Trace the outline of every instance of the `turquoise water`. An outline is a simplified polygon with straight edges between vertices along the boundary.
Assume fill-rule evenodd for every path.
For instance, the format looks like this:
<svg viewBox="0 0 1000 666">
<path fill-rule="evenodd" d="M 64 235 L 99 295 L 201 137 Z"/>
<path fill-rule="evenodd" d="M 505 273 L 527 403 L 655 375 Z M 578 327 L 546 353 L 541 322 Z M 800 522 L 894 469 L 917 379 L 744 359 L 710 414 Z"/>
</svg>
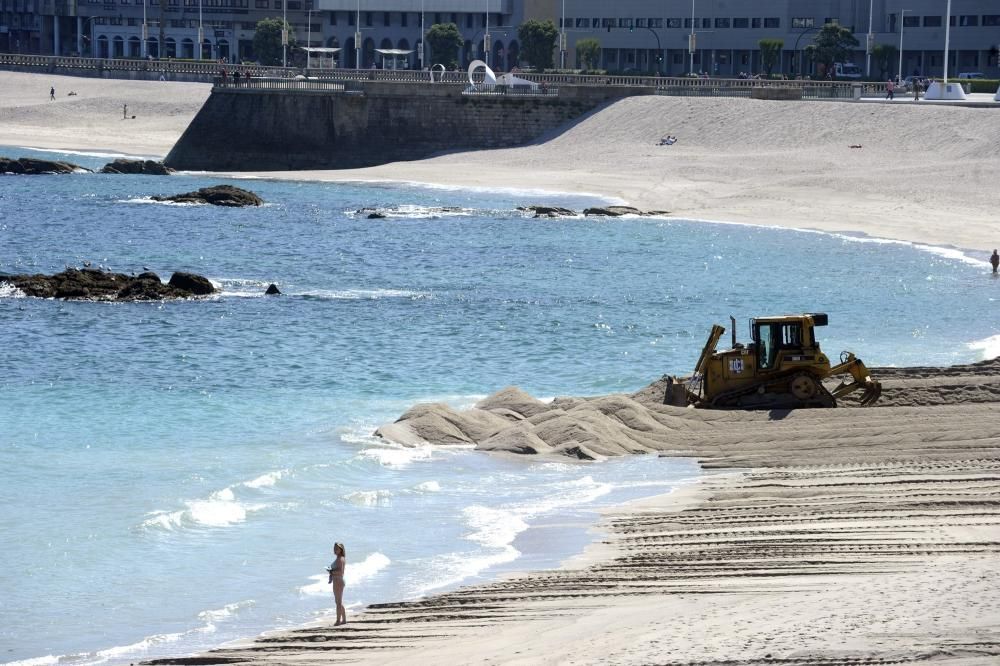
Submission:
<svg viewBox="0 0 1000 666">
<path fill-rule="evenodd" d="M 515 207 L 531 202 L 580 207 L 594 202 L 586 197 L 384 186 L 244 181 L 269 203 L 258 210 L 151 204 L 147 198 L 222 182 L 200 176 L 130 177 L 81 174 L 72 176 L 0 177 L 0 273 L 55 272 L 86 261 L 123 272 L 188 270 L 209 276 L 223 291 L 208 301 L 120 304 L 45 301 L 0 291 L 0 466 L 0 530 L 6 536 L 0 579 L 0 661 L 34 660 L 38 663 L 126 663 L 150 656 L 180 654 L 329 614 L 332 604 L 323 572 L 333 540 L 345 541 L 349 560 L 347 601 L 354 609 L 371 602 L 410 598 L 522 568 L 552 566 L 582 548 L 596 509 L 629 498 L 665 492 L 698 473 L 692 462 L 643 457 L 591 465 L 490 456 L 465 449 L 400 449 L 370 436 L 417 401 L 441 400 L 462 407 L 511 383 L 541 397 L 636 390 L 665 373 L 688 373 L 711 325 L 736 315 L 745 340 L 747 316 L 825 310 L 824 348 L 830 355 L 851 348 L 870 365 L 949 364 L 996 354 L 1000 331 L 995 314 L 1000 287 L 984 262 L 952 252 L 836 235 L 663 219 L 529 219 Z M 366 206 L 398 207 L 387 219 L 369 220 L 353 211 Z M 72 154 L 65 158 L 94 167 L 108 160 Z M 261 296 L 271 281 L 285 293 L 276 299 Z"/>
</svg>

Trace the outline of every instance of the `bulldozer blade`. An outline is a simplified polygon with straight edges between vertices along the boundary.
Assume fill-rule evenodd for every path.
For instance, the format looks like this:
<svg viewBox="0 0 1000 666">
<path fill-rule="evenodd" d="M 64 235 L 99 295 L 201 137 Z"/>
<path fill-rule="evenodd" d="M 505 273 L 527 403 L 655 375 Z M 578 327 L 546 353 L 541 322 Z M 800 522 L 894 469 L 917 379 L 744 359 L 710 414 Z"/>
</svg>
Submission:
<svg viewBox="0 0 1000 666">
<path fill-rule="evenodd" d="M 865 390 L 860 399 L 861 406 L 866 407 L 873 406 L 880 398 L 882 390 L 881 383 L 876 381 L 868 381 L 865 385 Z"/>
</svg>

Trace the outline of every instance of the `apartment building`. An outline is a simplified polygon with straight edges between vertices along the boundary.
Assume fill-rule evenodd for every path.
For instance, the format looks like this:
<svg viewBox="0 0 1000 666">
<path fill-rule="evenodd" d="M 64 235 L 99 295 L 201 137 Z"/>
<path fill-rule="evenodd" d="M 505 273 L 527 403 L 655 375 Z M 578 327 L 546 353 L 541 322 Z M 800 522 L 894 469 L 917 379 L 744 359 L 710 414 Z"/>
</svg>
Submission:
<svg viewBox="0 0 1000 666">
<path fill-rule="evenodd" d="M 815 72 L 804 51 L 822 25 L 834 21 L 852 30 L 860 43 L 852 60 L 873 76 L 897 74 L 898 60 L 885 72 L 866 56 L 867 35 L 871 32 L 873 44 L 903 45 L 902 74 L 942 75 L 945 28 L 950 25 L 950 75 L 971 70 L 1000 78 L 1000 0 L 953 0 L 951 17 L 945 16 L 946 0 L 313 0 L 0 0 L 0 51 L 64 55 L 77 54 L 108 58 L 143 57 L 254 59 L 252 41 L 257 20 L 284 16 L 292 26 L 298 43 L 337 49 L 337 65 L 348 67 L 392 64 L 399 67 L 421 68 L 421 32 L 435 23 L 456 23 L 464 39 L 458 58 L 463 65 L 479 57 L 501 72 L 509 69 L 519 61 L 518 27 L 526 18 L 552 19 L 561 30 L 556 66 L 577 67 L 575 43 L 588 37 L 599 41 L 601 69 L 680 75 L 691 71 L 726 76 L 762 71 L 758 41 L 765 38 L 781 39 L 785 45 L 775 70 L 795 77 Z M 394 52 L 391 62 L 383 55 Z"/>
</svg>

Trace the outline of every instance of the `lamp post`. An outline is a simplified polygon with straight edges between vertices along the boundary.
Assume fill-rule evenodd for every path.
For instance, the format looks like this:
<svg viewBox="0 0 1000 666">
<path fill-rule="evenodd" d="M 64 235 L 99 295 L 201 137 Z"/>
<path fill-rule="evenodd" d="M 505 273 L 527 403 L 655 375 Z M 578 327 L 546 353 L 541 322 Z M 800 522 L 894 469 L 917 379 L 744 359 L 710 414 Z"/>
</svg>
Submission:
<svg viewBox="0 0 1000 666">
<path fill-rule="evenodd" d="M 486 0 L 485 24 L 484 45 L 484 60 L 487 66 L 489 66 L 490 46 L 489 23 L 489 0 Z"/>
<path fill-rule="evenodd" d="M 311 7 L 308 11 L 307 20 L 307 68 L 307 73 L 310 68 L 311 62 L 311 15 L 312 11 Z"/>
<path fill-rule="evenodd" d="M 144 60 L 148 54 L 148 36 L 147 15 L 146 8 L 147 0 L 143 0 L 143 16 L 141 34 L 142 41 L 141 48 L 141 56 Z"/>
<path fill-rule="evenodd" d="M 287 0 L 282 0 L 282 8 L 283 12 L 282 17 L 283 20 L 281 33 L 282 51 L 283 53 L 282 66 L 287 68 L 287 46 L 288 42 L 287 17 Z"/>
<path fill-rule="evenodd" d="M 905 24 L 905 14 L 912 10 L 902 9 L 901 12 L 900 29 L 899 52 L 899 60 L 897 77 L 897 81 L 901 83 L 903 78 L 902 76 L 903 58 L 903 40 Z"/>
<path fill-rule="evenodd" d="M 948 82 L 949 54 L 950 36 L 951 0 L 947 0 L 947 5 L 945 21 L 946 30 L 945 37 L 945 47 L 943 63 L 944 68 L 943 75 L 943 83 L 945 86 Z"/>
<path fill-rule="evenodd" d="M 691 23 L 691 31 L 689 37 L 689 43 L 688 47 L 690 60 L 689 73 L 694 74 L 694 57 L 696 48 L 695 27 L 695 0 L 692 0 Z"/>
<path fill-rule="evenodd" d="M 361 63 L 361 43 L 360 45 L 361 37 L 360 14 L 360 0 L 358 0 L 357 5 L 356 24 L 355 41 L 356 63 L 356 69 L 360 69 Z"/>
<path fill-rule="evenodd" d="M 566 47 L 565 4 L 565 0 L 562 0 L 561 11 L 560 34 L 559 38 L 560 40 L 560 69 L 565 69 L 566 65 Z"/>
<path fill-rule="evenodd" d="M 420 27 L 421 31 L 420 46 L 420 51 L 418 55 L 420 68 L 422 71 L 425 67 L 425 54 L 426 50 L 425 41 L 426 36 L 425 25 L 425 4 L 424 0 L 421 0 L 421 18 Z"/>
<path fill-rule="evenodd" d="M 869 11 L 869 26 L 868 33 L 866 37 L 866 77 L 870 79 L 871 77 L 871 60 L 874 38 L 872 30 L 873 28 L 873 0 L 870 0 Z"/>
<path fill-rule="evenodd" d="M 199 17 L 198 40 L 198 60 L 203 59 L 204 53 L 203 45 L 204 43 L 204 36 L 203 23 L 202 10 L 203 0 L 199 0 Z"/>
</svg>

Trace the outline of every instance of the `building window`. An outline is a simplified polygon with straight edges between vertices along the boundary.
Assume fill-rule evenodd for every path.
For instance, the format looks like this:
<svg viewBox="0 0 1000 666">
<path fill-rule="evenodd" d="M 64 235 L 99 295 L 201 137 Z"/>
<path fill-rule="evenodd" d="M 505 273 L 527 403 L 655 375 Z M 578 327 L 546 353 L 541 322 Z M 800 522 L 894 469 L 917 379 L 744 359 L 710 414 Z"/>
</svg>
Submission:
<svg viewBox="0 0 1000 666">
<path fill-rule="evenodd" d="M 751 26 L 753 29 L 757 29 L 761 28 L 762 23 L 762 19 L 760 18 L 752 18 L 751 21 Z"/>
<path fill-rule="evenodd" d="M 644 18 L 636 18 L 635 21 L 635 27 L 640 28 L 646 28 L 646 19 Z"/>
<path fill-rule="evenodd" d="M 329 24 L 335 26 L 337 25 L 337 12 L 335 11 L 331 11 L 330 14 Z"/>
<path fill-rule="evenodd" d="M 441 14 L 437 11 L 434 15 L 434 24 L 441 24 Z"/>
<path fill-rule="evenodd" d="M 663 18 L 649 18 L 648 23 L 649 27 L 654 28 L 663 28 Z"/>
<path fill-rule="evenodd" d="M 982 26 L 1000 26 L 1000 15 L 982 15 Z"/>
<path fill-rule="evenodd" d="M 904 28 L 919 27 L 920 25 L 920 16 L 903 16 L 903 24 Z"/>
<path fill-rule="evenodd" d="M 619 18 L 618 21 L 618 28 L 632 28 L 633 24 L 633 20 L 630 18 Z"/>
<path fill-rule="evenodd" d="M 673 64 L 678 65 L 683 63 L 683 57 L 681 53 L 675 51 L 672 56 L 672 60 Z"/>
<path fill-rule="evenodd" d="M 365 27 L 373 27 L 373 12 L 369 12 L 365 12 Z"/>
<path fill-rule="evenodd" d="M 780 18 L 764 18 L 764 28 L 776 28 L 774 29 L 780 28 Z"/>
<path fill-rule="evenodd" d="M 733 22 L 732 27 L 735 29 L 744 29 L 749 28 L 749 18 L 733 18 Z"/>
<path fill-rule="evenodd" d="M 692 26 L 692 19 L 690 18 L 685 18 L 683 21 L 683 27 L 686 29 L 690 29 Z M 695 23 L 696 25 L 697 23 L 697 19 L 693 19 Z"/>
<path fill-rule="evenodd" d="M 964 27 L 966 26 L 970 27 L 979 25 L 979 15 L 963 15 L 959 17 L 959 25 Z"/>
<path fill-rule="evenodd" d="M 281 9 L 282 7 L 282 0 L 275 0 L 274 5 L 274 9 Z M 175 0 L 170 0 L 170 4 L 176 4 Z"/>
<path fill-rule="evenodd" d="M 682 25 L 682 20 L 679 18 L 667 18 L 666 23 L 668 28 L 680 28 Z"/>
<path fill-rule="evenodd" d="M 355 26 L 355 17 L 356 17 L 355 13 L 351 12 L 347 12 L 348 21 L 348 25 L 351 26 Z"/>
<path fill-rule="evenodd" d="M 590 28 L 590 20 L 586 18 L 576 18 L 575 28 Z"/>
<path fill-rule="evenodd" d="M 793 29 L 800 28 L 805 28 L 814 27 L 814 18 L 808 17 L 797 17 L 792 19 L 791 26 Z"/>
<path fill-rule="evenodd" d="M 391 16 L 390 12 L 383 12 L 383 26 L 388 28 L 391 24 Z"/>
<path fill-rule="evenodd" d="M 706 18 L 702 19 L 702 29 L 706 30 L 711 29 L 712 24 L 712 20 L 709 18 Z"/>
<path fill-rule="evenodd" d="M 839 24 L 839 18 L 835 17 L 828 17 L 824 19 L 824 25 L 831 24 Z"/>
<path fill-rule="evenodd" d="M 408 12 L 401 12 L 400 18 L 401 22 L 401 24 L 400 22 L 401 27 L 407 27 L 408 25 Z"/>
<path fill-rule="evenodd" d="M 288 0 L 288 10 L 302 10 L 302 4 L 300 0 Z"/>
<path fill-rule="evenodd" d="M 726 29 L 730 28 L 730 18 L 716 18 L 714 23 L 715 29 Z"/>
<path fill-rule="evenodd" d="M 938 16 L 923 16 L 923 27 L 940 27 L 943 25 L 942 18 L 939 14 Z"/>
<path fill-rule="evenodd" d="M 269 6 L 269 0 L 255 0 L 255 8 L 260 9 L 267 9 Z"/>
<path fill-rule="evenodd" d="M 601 27 L 605 28 L 610 30 L 614 26 L 616 22 L 614 18 L 603 18 L 601 22 Z"/>
</svg>

